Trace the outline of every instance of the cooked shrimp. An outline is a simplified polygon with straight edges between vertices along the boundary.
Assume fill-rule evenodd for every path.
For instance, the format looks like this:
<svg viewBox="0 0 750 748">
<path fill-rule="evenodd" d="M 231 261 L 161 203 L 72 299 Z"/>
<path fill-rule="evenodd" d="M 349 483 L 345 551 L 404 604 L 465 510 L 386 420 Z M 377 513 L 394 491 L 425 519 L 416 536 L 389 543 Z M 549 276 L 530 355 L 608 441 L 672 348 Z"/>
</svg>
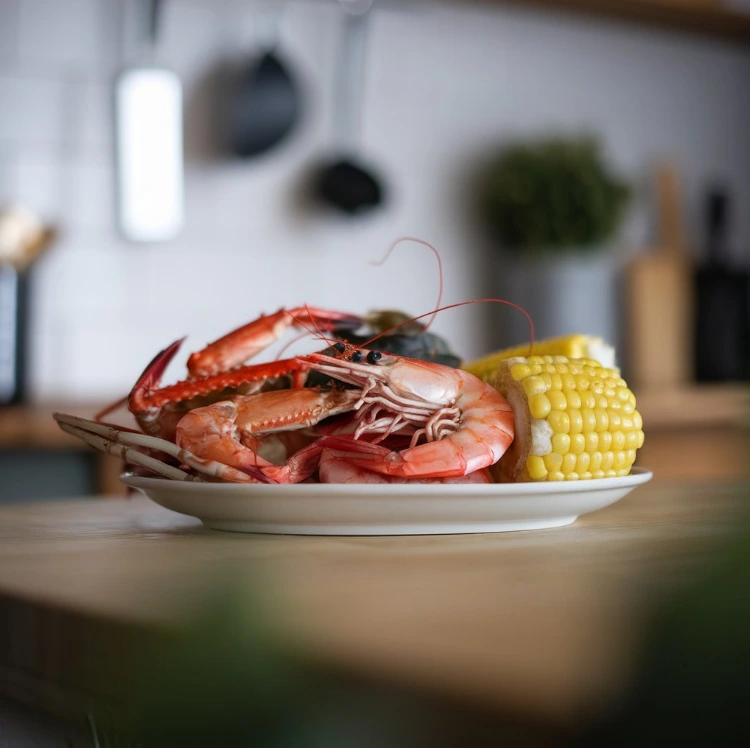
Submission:
<svg viewBox="0 0 750 748">
<path fill-rule="evenodd" d="M 323 437 L 319 443 L 322 447 L 339 451 L 351 463 L 367 470 L 389 476 L 408 478 L 436 478 L 465 476 L 496 463 L 511 444 L 514 434 L 514 419 L 510 405 L 494 388 L 466 372 L 430 362 L 399 357 L 337 343 L 335 357 L 322 354 L 311 354 L 301 358 L 309 362 L 314 369 L 361 389 L 360 398 L 354 407 L 357 426 L 353 440 L 335 436 Z M 402 450 L 394 450 L 377 443 L 394 433 L 411 433 L 410 446 Z M 377 435 L 371 442 L 361 441 L 361 437 L 368 433 Z"/>
<path fill-rule="evenodd" d="M 326 447 L 321 449 L 318 469 L 319 481 L 323 483 L 360 484 L 383 484 L 390 483 L 431 484 L 445 483 L 452 484 L 481 484 L 491 482 L 487 468 L 463 476 L 443 478 L 407 478 L 387 475 L 370 471 L 348 460 L 349 452 L 342 452 L 331 447 Z"/>
</svg>

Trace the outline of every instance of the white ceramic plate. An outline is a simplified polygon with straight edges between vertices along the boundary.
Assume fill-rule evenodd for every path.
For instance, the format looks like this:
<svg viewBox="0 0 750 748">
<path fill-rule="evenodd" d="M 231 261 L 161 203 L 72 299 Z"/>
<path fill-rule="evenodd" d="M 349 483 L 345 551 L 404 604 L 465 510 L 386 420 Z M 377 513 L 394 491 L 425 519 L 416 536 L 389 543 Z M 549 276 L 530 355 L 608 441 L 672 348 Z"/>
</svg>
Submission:
<svg viewBox="0 0 750 748">
<path fill-rule="evenodd" d="M 384 535 L 478 533 L 544 529 L 572 524 L 579 516 L 611 505 L 653 477 L 651 471 L 634 468 L 630 476 L 586 481 L 475 485 L 425 484 L 358 485 L 316 484 L 277 485 L 185 482 L 123 474 L 122 479 L 125 484 L 140 490 L 153 501 L 171 510 L 198 518 L 210 528 L 237 532 L 318 535 Z"/>
</svg>

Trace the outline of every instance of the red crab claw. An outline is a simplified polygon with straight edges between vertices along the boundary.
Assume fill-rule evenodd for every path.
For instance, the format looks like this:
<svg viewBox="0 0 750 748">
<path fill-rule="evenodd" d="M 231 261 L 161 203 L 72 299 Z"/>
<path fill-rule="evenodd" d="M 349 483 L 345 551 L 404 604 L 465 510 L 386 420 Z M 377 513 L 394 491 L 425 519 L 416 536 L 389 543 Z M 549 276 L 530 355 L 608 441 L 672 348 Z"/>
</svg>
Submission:
<svg viewBox="0 0 750 748">
<path fill-rule="evenodd" d="M 130 410 L 135 413 L 148 409 L 149 405 L 142 401 L 143 394 L 151 392 L 157 389 L 165 370 L 180 348 L 186 337 L 183 337 L 158 353 L 146 367 L 129 395 L 105 407 L 94 416 L 95 421 L 99 421 L 107 415 L 123 405 L 127 403 Z"/>
<path fill-rule="evenodd" d="M 211 376 L 234 368 L 241 365 L 281 337 L 284 332 L 291 327 L 299 327 L 314 331 L 332 331 L 355 330 L 365 322 L 362 317 L 347 313 L 304 306 L 288 310 L 282 309 L 272 314 L 263 316 L 231 332 L 190 356 L 187 366 L 191 378 Z"/>
<path fill-rule="evenodd" d="M 128 404 L 131 410 L 141 410 L 136 406 L 140 403 L 139 399 L 144 393 L 153 391 L 158 388 L 164 373 L 167 367 L 179 350 L 186 337 L 179 339 L 157 354 L 146 367 L 133 388 L 128 398 Z"/>
</svg>

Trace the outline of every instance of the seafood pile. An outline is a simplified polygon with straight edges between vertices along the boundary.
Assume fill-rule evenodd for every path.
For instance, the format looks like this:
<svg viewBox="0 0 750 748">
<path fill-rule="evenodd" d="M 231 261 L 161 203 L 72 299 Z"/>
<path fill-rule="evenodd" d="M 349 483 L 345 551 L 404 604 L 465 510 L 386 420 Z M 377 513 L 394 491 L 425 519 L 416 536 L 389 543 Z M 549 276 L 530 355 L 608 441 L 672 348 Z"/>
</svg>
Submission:
<svg viewBox="0 0 750 748">
<path fill-rule="evenodd" d="M 163 387 L 160 380 L 184 341 L 175 342 L 152 359 L 125 400 L 105 410 L 93 421 L 61 413 L 54 414 L 61 428 L 98 449 L 121 457 L 132 471 L 171 479 L 255 483 L 383 483 L 402 482 L 447 483 L 583 479 L 627 474 L 643 441 L 642 423 L 633 396 L 616 369 L 605 367 L 593 359 L 546 354 L 548 343 L 537 344 L 535 357 L 496 354 L 463 367 L 444 341 L 401 312 L 379 312 L 366 317 L 304 306 L 259 317 L 189 356 L 185 380 Z M 257 364 L 247 363 L 291 328 L 317 332 L 327 345 L 319 352 Z M 140 427 L 138 431 L 102 421 L 119 404 L 125 403 Z M 374 336 L 360 332 L 366 325 Z"/>
</svg>

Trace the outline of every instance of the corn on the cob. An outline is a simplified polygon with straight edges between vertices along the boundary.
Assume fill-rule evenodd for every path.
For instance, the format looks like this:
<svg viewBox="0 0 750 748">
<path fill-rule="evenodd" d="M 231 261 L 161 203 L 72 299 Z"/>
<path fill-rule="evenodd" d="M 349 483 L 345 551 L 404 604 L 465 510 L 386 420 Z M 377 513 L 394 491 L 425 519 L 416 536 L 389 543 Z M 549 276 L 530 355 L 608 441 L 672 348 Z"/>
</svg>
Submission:
<svg viewBox="0 0 750 748">
<path fill-rule="evenodd" d="M 580 334 L 545 339 L 534 343 L 531 352 L 534 356 L 565 356 L 572 359 L 592 359 L 609 368 L 615 368 L 615 349 L 600 337 Z M 505 349 L 492 353 L 481 358 L 462 365 L 463 369 L 482 379 L 496 371 L 500 361 L 504 359 L 529 355 L 529 343 L 522 345 Z"/>
<path fill-rule="evenodd" d="M 641 416 L 636 409 L 635 397 L 616 369 L 608 368 L 591 359 L 572 359 L 561 356 L 533 356 L 528 358 L 518 357 L 500 361 L 494 372 L 483 377 L 506 397 L 514 411 L 515 435 L 513 444 L 493 469 L 493 478 L 499 482 L 589 479 L 628 475 L 644 439 Z"/>
</svg>

